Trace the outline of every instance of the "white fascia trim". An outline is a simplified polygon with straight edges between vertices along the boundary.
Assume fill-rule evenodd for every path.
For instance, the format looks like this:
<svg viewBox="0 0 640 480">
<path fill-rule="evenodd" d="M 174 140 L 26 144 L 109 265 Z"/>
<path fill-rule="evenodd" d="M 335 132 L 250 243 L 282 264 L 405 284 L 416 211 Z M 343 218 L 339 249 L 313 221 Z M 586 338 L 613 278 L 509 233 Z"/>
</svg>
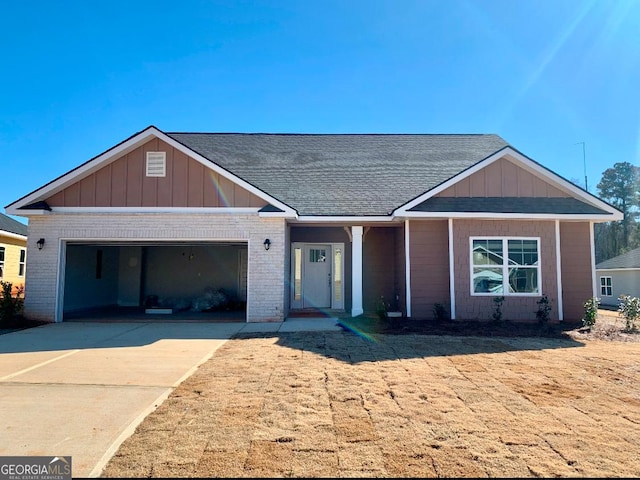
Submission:
<svg viewBox="0 0 640 480">
<path fill-rule="evenodd" d="M 504 157 L 517 164 L 540 177 L 544 178 L 565 192 L 579 198 L 589 204 L 613 214 L 614 215 L 608 217 L 608 221 L 622 220 L 623 216 L 621 212 L 594 196 L 583 190 L 556 174 L 546 169 L 517 151 L 510 147 L 505 147 L 480 162 L 425 193 L 392 212 L 397 215 L 406 215 L 410 209 L 443 191 L 496 161 Z M 557 218 L 565 218 L 558 215 Z M 601 215 L 595 218 L 601 218 Z"/>
<path fill-rule="evenodd" d="M 301 222 L 329 223 L 338 222 L 358 223 L 375 222 L 394 222 L 399 220 L 391 216 L 310 216 L 298 216 L 297 220 Z"/>
<path fill-rule="evenodd" d="M 413 212 L 403 212 L 401 216 L 415 218 L 446 218 L 463 219 L 467 218 L 478 219 L 507 219 L 530 220 L 555 220 L 578 221 L 584 221 L 607 222 L 619 219 L 612 215 L 590 215 L 568 214 L 545 214 L 523 213 L 504 213 L 482 212 Z"/>
<path fill-rule="evenodd" d="M 255 207 L 164 207 L 52 207 L 52 213 L 80 213 L 84 214 L 103 213 L 125 214 L 138 213 L 163 213 L 194 214 L 202 213 L 211 214 L 257 214 L 259 209 Z"/>
<path fill-rule="evenodd" d="M 207 168 L 214 171 L 257 196 L 287 213 L 296 214 L 293 209 L 250 184 L 217 165 L 217 164 L 185 146 L 154 127 L 148 128 L 114 148 L 109 150 L 83 165 L 62 176 L 53 182 L 37 190 L 20 200 L 9 205 L 6 209 L 8 213 L 19 215 L 18 209 L 36 201 L 43 199 L 64 188 L 78 179 L 92 173 L 105 165 L 145 143 L 152 137 L 156 137 L 197 161 Z"/>
<path fill-rule="evenodd" d="M 258 210 L 258 214 L 260 217 L 279 218 L 297 218 L 297 216 L 295 213 L 283 212 L 259 212 Z"/>
<path fill-rule="evenodd" d="M 597 273 L 598 272 L 617 272 L 636 271 L 640 271 L 640 267 L 631 267 L 629 268 L 596 268 Z"/>
<path fill-rule="evenodd" d="M 27 236 L 25 236 L 18 234 L 6 231 L 0 231 L 0 237 L 5 237 L 13 239 L 22 240 L 26 241 L 27 240 Z"/>
</svg>

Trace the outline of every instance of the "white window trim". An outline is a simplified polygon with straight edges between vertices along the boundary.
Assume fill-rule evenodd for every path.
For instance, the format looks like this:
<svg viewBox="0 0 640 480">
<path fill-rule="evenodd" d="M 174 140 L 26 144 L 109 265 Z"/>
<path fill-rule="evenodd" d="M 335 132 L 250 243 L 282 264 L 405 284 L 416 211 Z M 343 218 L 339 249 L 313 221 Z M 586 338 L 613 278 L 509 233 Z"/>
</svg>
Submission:
<svg viewBox="0 0 640 480">
<path fill-rule="evenodd" d="M 473 236 L 469 238 L 469 270 L 470 296 L 498 297 L 502 296 L 507 297 L 540 297 L 543 291 L 542 284 L 542 277 L 541 266 L 542 262 L 541 251 L 541 244 L 540 237 L 495 236 Z M 474 266 L 473 257 L 473 242 L 476 240 L 501 240 L 503 244 L 503 252 L 507 252 L 508 257 L 508 240 L 535 240 L 537 243 L 538 266 L 527 266 L 526 268 L 537 268 L 538 287 L 538 291 L 530 293 L 510 293 L 508 287 L 508 273 L 509 267 L 508 263 L 503 263 L 502 267 L 503 283 L 503 292 L 499 294 L 490 292 L 474 292 L 473 271 Z"/>
<path fill-rule="evenodd" d="M 150 151 L 146 153 L 146 167 L 145 171 L 147 177 L 166 177 L 166 152 L 162 151 Z"/>
<path fill-rule="evenodd" d="M 600 296 L 607 297 L 612 297 L 613 295 L 613 285 L 612 276 L 600 276 L 599 278 Z M 604 284 L 602 283 L 603 279 L 608 279 L 610 280 L 610 284 L 608 285 L 606 284 L 606 280 Z M 611 294 L 603 293 L 603 288 L 604 288 L 605 293 L 607 288 L 611 290 Z"/>
<path fill-rule="evenodd" d="M 3 279 L 5 275 L 4 274 L 6 271 L 6 262 L 7 250 L 6 245 L 2 244 L 0 244 L 0 249 L 4 249 L 4 254 L 3 259 L 0 263 L 2 267 L 0 271 L 0 279 Z"/>
<path fill-rule="evenodd" d="M 26 249 L 24 248 L 20 248 L 19 250 L 18 265 L 18 277 L 24 277 L 26 272 Z M 21 261 L 22 252 L 24 252 L 24 261 Z M 22 269 L 22 274 L 20 274 L 20 269 Z"/>
</svg>

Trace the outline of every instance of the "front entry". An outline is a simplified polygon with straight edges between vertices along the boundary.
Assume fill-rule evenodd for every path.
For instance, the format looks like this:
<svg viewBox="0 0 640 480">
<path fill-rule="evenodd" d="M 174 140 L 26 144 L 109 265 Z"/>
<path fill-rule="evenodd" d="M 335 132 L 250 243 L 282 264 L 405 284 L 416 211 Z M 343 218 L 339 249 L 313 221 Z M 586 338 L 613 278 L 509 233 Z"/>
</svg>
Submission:
<svg viewBox="0 0 640 480">
<path fill-rule="evenodd" d="M 292 288 L 291 303 L 291 309 L 316 308 L 339 309 L 344 308 L 344 287 L 343 283 L 344 271 L 343 259 L 344 249 L 344 244 L 327 244 L 293 243 L 292 248 L 292 260 L 291 284 Z"/>
</svg>

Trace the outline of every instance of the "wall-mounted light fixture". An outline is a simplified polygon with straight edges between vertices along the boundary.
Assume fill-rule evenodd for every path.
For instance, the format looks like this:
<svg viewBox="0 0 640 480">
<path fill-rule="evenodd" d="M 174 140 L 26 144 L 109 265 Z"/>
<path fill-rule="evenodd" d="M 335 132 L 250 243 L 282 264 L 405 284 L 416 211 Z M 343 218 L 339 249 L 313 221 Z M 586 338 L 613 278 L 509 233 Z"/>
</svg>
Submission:
<svg viewBox="0 0 640 480">
<path fill-rule="evenodd" d="M 266 238 L 263 243 L 265 250 L 269 250 L 270 248 L 271 243 L 270 239 Z"/>
<path fill-rule="evenodd" d="M 45 239 L 44 238 L 40 238 L 36 243 L 37 248 L 41 251 L 45 243 Z"/>
</svg>

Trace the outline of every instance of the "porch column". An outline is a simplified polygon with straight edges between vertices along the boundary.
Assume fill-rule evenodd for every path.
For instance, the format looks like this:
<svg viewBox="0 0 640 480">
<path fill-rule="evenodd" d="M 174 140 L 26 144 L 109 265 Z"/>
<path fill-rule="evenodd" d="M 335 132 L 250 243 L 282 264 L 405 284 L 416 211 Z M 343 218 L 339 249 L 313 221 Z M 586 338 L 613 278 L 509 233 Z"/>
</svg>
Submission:
<svg viewBox="0 0 640 480">
<path fill-rule="evenodd" d="M 363 314 L 363 226 L 351 226 L 352 242 L 352 307 L 351 316 L 354 317 Z"/>
</svg>

